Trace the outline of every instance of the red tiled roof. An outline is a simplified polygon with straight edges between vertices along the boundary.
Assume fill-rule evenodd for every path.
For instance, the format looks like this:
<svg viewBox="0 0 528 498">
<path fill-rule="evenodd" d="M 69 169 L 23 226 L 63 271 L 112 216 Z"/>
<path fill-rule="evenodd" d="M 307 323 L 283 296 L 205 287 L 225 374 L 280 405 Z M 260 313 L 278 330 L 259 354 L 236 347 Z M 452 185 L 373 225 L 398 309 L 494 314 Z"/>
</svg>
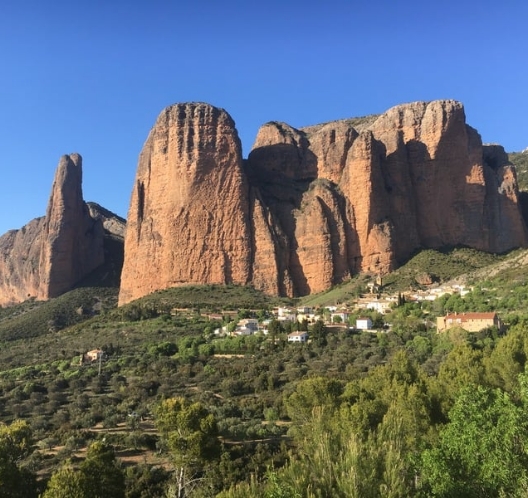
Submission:
<svg viewBox="0 0 528 498">
<path fill-rule="evenodd" d="M 455 313 L 447 314 L 445 317 L 446 320 L 459 320 L 463 322 L 471 320 L 494 320 L 496 316 L 496 312 L 468 312 L 466 313 Z"/>
</svg>

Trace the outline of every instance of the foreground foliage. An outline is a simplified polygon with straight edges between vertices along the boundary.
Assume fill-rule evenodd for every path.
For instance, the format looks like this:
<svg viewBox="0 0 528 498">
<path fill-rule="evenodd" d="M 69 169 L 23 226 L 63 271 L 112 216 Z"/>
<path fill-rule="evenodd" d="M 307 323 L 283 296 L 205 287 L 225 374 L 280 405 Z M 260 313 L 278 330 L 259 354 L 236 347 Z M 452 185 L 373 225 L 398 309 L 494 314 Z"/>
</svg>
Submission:
<svg viewBox="0 0 528 498">
<path fill-rule="evenodd" d="M 90 497 L 109 496 L 136 498 L 172 496 L 183 497 L 463 497 L 526 496 L 528 464 L 527 376 L 525 372 L 528 355 L 528 292 L 522 268 L 510 268 L 478 282 L 466 296 L 447 295 L 431 303 L 401 303 L 387 316 L 371 316 L 378 323 L 388 322 L 391 327 L 374 333 L 354 331 L 345 326 L 269 323 L 269 335 L 218 337 L 213 331 L 223 326 L 232 327 L 240 318 L 269 318 L 270 303 L 262 295 L 234 287 L 217 294 L 216 286 L 166 291 L 118 309 L 107 309 L 68 328 L 36 333 L 31 340 L 9 335 L 0 345 L 0 463 L 0 496 Z M 471 311 L 501 310 L 509 326 L 506 336 L 492 329 L 473 335 L 459 329 L 440 335 L 429 327 L 435 316 L 450 311 Z M 308 329 L 312 341 L 305 344 L 287 344 L 286 333 L 297 328 Z M 102 363 L 80 363 L 80 354 L 100 346 L 107 355 Z M 13 320 L 15 311 L 1 310 L 5 321 Z M 28 303 L 20 316 L 38 304 Z M 472 255 L 460 250 L 460 260 Z M 238 294 L 244 306 L 235 306 Z M 221 301 L 230 295 L 230 307 Z M 195 303 L 185 310 L 182 302 Z"/>
</svg>

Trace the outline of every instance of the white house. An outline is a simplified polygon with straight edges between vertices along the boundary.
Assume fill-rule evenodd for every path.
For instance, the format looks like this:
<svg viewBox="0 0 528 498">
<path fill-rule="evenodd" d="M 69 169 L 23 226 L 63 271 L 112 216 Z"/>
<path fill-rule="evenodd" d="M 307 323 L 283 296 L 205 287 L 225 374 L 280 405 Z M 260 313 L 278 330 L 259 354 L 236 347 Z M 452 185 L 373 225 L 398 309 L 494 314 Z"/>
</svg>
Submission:
<svg viewBox="0 0 528 498">
<path fill-rule="evenodd" d="M 297 313 L 302 314 L 312 314 L 313 312 L 313 308 L 311 307 L 306 306 L 302 306 L 297 308 Z"/>
<path fill-rule="evenodd" d="M 368 330 L 372 329 L 372 324 L 373 326 L 372 320 L 368 317 L 360 317 L 356 319 L 356 328 L 359 330 Z"/>
<path fill-rule="evenodd" d="M 292 310 L 289 308 L 278 307 L 277 315 L 280 319 L 280 317 L 289 316 L 292 314 Z"/>
<path fill-rule="evenodd" d="M 395 301 L 394 299 L 390 300 L 385 299 L 383 300 L 372 300 L 368 302 L 367 301 L 366 307 L 367 309 L 371 309 L 383 314 L 387 313 L 391 311 L 391 307 L 392 305 Z"/>
<path fill-rule="evenodd" d="M 300 331 L 302 332 L 295 332 L 288 334 L 288 342 L 306 342 L 308 338 L 308 333 L 306 332 Z"/>
</svg>

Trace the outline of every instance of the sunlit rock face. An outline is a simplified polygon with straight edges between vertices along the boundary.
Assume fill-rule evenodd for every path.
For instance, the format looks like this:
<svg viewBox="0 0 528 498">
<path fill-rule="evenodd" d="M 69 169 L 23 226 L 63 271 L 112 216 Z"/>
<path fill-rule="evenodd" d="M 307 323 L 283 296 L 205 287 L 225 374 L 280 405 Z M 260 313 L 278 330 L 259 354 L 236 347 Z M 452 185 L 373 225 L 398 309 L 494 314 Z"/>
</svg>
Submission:
<svg viewBox="0 0 528 498">
<path fill-rule="evenodd" d="M 72 154 L 61 157 L 57 168 L 45 217 L 33 220 L 19 230 L 12 230 L 0 237 L 0 304 L 5 305 L 24 301 L 29 298 L 44 300 L 58 296 L 71 289 L 74 285 L 104 262 L 103 240 L 104 232 L 101 220 L 92 217 L 82 194 L 82 160 L 80 155 Z"/>
<path fill-rule="evenodd" d="M 229 283 L 246 284 L 250 282 L 252 257 L 252 235 L 249 214 L 249 191 L 242 165 L 241 145 L 233 120 L 225 111 L 206 104 L 192 103 L 171 106 L 161 113 L 149 135 L 140 155 L 128 216 L 125 244 L 125 260 L 121 280 L 120 303 L 124 303 L 159 289 L 191 283 Z"/>
<path fill-rule="evenodd" d="M 206 104 L 189 103 L 170 106 L 160 114 L 142 150 L 130 205 L 120 300 L 121 304 L 159 289 L 192 283 L 228 283 L 249 284 L 270 294 L 297 296 L 322 291 L 361 271 L 382 274 L 394 269 L 418 249 L 463 245 L 490 252 L 501 252 L 527 245 L 526 229 L 520 213 L 515 172 L 500 146 L 483 146 L 479 134 L 466 124 L 463 106 L 459 102 L 447 100 L 399 105 L 381 115 L 338 121 L 299 129 L 273 121 L 262 126 L 247 160 L 243 162 L 240 144 L 233 120 L 225 111 Z"/>
</svg>

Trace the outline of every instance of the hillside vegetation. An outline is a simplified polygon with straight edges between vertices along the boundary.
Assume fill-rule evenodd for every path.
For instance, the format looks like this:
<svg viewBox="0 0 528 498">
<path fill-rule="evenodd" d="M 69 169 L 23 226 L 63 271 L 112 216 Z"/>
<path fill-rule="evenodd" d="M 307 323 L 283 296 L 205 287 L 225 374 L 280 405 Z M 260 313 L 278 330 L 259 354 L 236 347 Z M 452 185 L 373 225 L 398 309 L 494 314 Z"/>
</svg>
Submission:
<svg viewBox="0 0 528 498">
<path fill-rule="evenodd" d="M 246 318 L 271 319 L 270 310 L 277 305 L 297 303 L 270 298 L 249 288 L 233 286 L 189 286 L 162 291 L 115 309 L 115 293 L 104 294 L 101 288 L 81 288 L 49 303 L 30 302 L 0 311 L 0 329 L 4 334 L 0 349 L 0 420 L 7 424 L 0 428 L 0 476 L 13 475 L 12 480 L 1 480 L 0 491 L 20 497 L 20 483 L 24 482 L 24 496 L 62 496 L 58 490 L 79 486 L 79 496 L 119 496 L 130 498 L 176 496 L 201 497 L 267 497 L 522 496 L 528 473 L 528 401 L 525 397 L 528 319 L 528 262 L 526 250 L 499 257 L 462 249 L 443 252 L 428 251 L 416 256 L 396 273 L 385 278 L 387 288 L 396 289 L 419 285 L 415 279 L 425 272 L 443 282 L 456 277 L 474 288 L 467 296 L 447 295 L 433 302 L 415 303 L 403 302 L 385 317 L 368 311 L 379 327 L 377 332 L 359 332 L 343 326 L 270 322 L 268 335 L 221 337 L 213 331 Z M 435 316 L 450 311 L 477 311 L 503 310 L 510 328 L 505 336 L 493 329 L 471 334 L 459 329 L 440 335 L 430 326 Z M 369 281 L 359 277 L 314 299 L 332 301 L 361 293 Z M 31 335 L 32 324 L 49 324 L 52 316 L 69 316 L 73 323 L 58 329 L 42 326 Z M 311 340 L 305 344 L 288 344 L 287 332 L 307 327 Z M 99 347 L 106 353 L 101 361 L 81 363 L 82 354 Z M 8 441 L 21 449 L 4 459 Z M 92 494 L 102 480 L 107 494 Z M 92 311 L 76 314 L 80 306 Z"/>
<path fill-rule="evenodd" d="M 482 252 L 468 248 L 454 248 L 443 251 L 425 250 L 418 253 L 406 263 L 393 272 L 382 277 L 383 292 L 391 292 L 406 291 L 423 287 L 420 283 L 421 277 L 426 276 L 434 283 L 439 284 L 452 280 L 462 275 L 467 277 L 477 270 L 487 268 L 501 261 L 506 261 L 514 256 L 514 251 L 508 255 L 496 255 Z M 342 304 L 354 300 L 357 296 L 366 291 L 367 283 L 376 281 L 376 276 L 358 275 L 350 280 L 327 291 L 302 298 L 302 304 L 313 306 Z"/>
<path fill-rule="evenodd" d="M 528 153 L 524 152 L 518 152 L 516 153 L 508 153 L 509 159 L 516 167 L 519 190 L 524 192 L 528 192 Z"/>
</svg>

